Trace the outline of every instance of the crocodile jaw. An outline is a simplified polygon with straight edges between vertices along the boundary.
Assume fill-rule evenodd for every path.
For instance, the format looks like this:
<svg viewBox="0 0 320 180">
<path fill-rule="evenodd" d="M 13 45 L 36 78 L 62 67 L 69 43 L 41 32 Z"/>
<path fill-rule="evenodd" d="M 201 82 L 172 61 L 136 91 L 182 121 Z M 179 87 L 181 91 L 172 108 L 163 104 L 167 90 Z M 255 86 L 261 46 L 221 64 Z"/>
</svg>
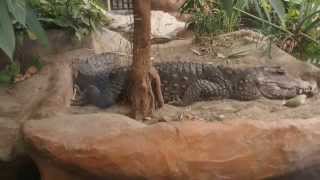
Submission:
<svg viewBox="0 0 320 180">
<path fill-rule="evenodd" d="M 300 79 L 294 80 L 290 80 L 282 82 L 278 82 L 269 80 L 270 81 L 264 81 L 263 83 L 259 82 L 259 90 L 264 97 L 271 99 L 287 99 L 295 97 L 299 95 L 306 95 L 309 97 L 314 95 L 318 93 L 318 87 L 315 81 L 310 82 L 301 80 Z"/>
</svg>

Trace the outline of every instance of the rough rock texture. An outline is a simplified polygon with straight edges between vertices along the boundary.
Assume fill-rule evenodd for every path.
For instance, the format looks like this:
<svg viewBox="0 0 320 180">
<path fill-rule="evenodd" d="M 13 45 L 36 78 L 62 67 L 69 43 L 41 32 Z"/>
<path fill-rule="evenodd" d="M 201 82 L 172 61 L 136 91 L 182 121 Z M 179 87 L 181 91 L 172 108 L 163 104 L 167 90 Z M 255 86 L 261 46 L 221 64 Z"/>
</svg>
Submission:
<svg viewBox="0 0 320 180">
<path fill-rule="evenodd" d="M 119 52 L 129 54 L 131 53 L 131 45 L 128 40 L 127 40 L 122 36 L 120 34 L 113 31 L 107 29 L 107 28 L 103 28 L 99 30 L 98 30 L 92 34 L 92 44 L 93 48 L 97 54 L 105 52 Z"/>
<path fill-rule="evenodd" d="M 175 39 L 177 35 L 180 31 L 183 31 L 185 27 L 185 23 L 177 20 L 176 18 L 168 13 L 166 13 L 162 11 L 152 11 L 151 16 L 151 39 L 156 42 Z M 109 28 L 113 30 L 127 33 L 129 32 L 133 32 L 133 16 L 131 15 L 122 15 L 113 13 L 109 13 L 108 15 L 112 20 L 111 25 L 110 23 Z"/>
<path fill-rule="evenodd" d="M 17 96 L 15 97 L 24 103 L 21 109 L 19 114 L 17 114 L 19 120 L 24 121 L 30 119 L 39 119 L 50 116 L 53 116 L 66 111 L 70 104 L 70 100 L 73 94 L 72 89 L 72 81 L 71 60 L 80 56 L 84 57 L 92 55 L 94 52 L 90 50 L 84 49 L 80 49 L 57 55 L 48 56 L 43 59 L 48 65 L 43 68 L 40 73 L 36 75 L 32 78 L 26 81 L 17 84 L 13 92 Z M 24 93 L 27 91 L 29 93 Z"/>
<path fill-rule="evenodd" d="M 107 136 L 115 136 L 121 133 L 126 133 L 127 130 L 147 127 L 142 123 L 133 120 L 127 117 L 121 115 L 108 113 L 99 113 L 95 114 L 64 116 L 60 116 L 55 118 L 51 118 L 46 120 L 45 121 L 51 124 L 51 128 L 59 130 L 59 134 L 64 134 L 66 139 L 71 141 L 75 140 L 74 143 L 78 141 L 84 141 L 88 143 L 97 143 L 91 140 L 96 138 L 102 140 Z M 87 175 L 85 171 L 81 172 L 79 176 L 73 174 L 67 171 L 62 170 L 54 166 L 52 167 L 53 163 L 50 159 L 46 159 L 41 158 L 42 156 L 37 153 L 29 153 L 36 162 L 41 172 L 42 179 L 47 179 L 72 180 L 76 179 L 79 180 L 86 179 L 85 176 L 89 179 L 97 179 L 97 177 L 92 177 L 91 175 Z M 32 125 L 34 123 L 46 128 L 46 123 L 42 124 L 41 121 L 31 121 Z M 85 152 L 86 147 L 81 144 L 77 144 L 78 148 L 83 149 Z M 73 135 L 79 136 L 79 139 L 70 139 L 75 137 Z M 52 134 L 48 136 L 55 136 L 55 134 Z M 72 173 L 73 168 L 71 166 L 71 171 Z M 94 146 L 94 144 L 89 146 Z M 69 170 L 69 167 L 66 168 Z"/>
<path fill-rule="evenodd" d="M 46 174 L 43 179 L 47 180 L 60 179 L 69 180 L 80 177 L 84 179 L 89 179 L 93 176 L 103 179 L 199 179 L 203 180 L 224 179 L 246 180 L 251 179 L 262 179 L 274 177 L 311 167 L 316 167 L 320 165 L 319 153 L 320 149 L 320 136 L 318 132 L 320 127 L 320 121 L 316 119 L 290 121 L 286 120 L 279 122 L 269 122 L 249 121 L 229 123 L 210 123 L 202 121 L 188 121 L 177 123 L 161 123 L 143 128 L 139 125 L 134 125 L 124 131 L 123 129 L 113 133 L 123 121 L 122 117 L 113 117 L 113 123 L 109 123 L 108 116 L 104 120 L 89 120 L 74 118 L 68 118 L 56 120 L 51 119 L 40 121 L 30 121 L 24 125 L 25 140 L 34 148 L 31 152 L 40 155 L 35 158 L 42 174 Z M 120 119 L 118 124 L 114 124 L 116 118 Z M 136 123 L 128 119 L 127 124 Z"/>
<path fill-rule="evenodd" d="M 23 150 L 23 144 L 21 140 L 21 134 L 20 123 L 14 119 L 10 118 L 0 117 L 0 180 L 18 180 L 25 179 L 36 180 L 39 175 L 37 175 L 38 171 L 36 167 L 31 159 L 25 156 L 20 155 L 24 153 Z"/>
<path fill-rule="evenodd" d="M 13 120 L 5 118 L 0 117 L 0 161 L 8 161 L 12 160 L 15 146 L 16 145 L 20 129 L 20 127 L 19 123 Z"/>
<path fill-rule="evenodd" d="M 17 144 L 19 144 L 20 134 L 20 122 L 17 120 L 16 115 L 20 113 L 22 107 L 18 100 L 16 99 L 12 96 L 6 91 L 2 88 L 0 88 L 0 102 L 4 102 L 5 103 L 0 103 L 0 164 L 4 164 L 8 163 L 14 159 L 19 152 L 18 151 Z M 0 170 L 0 180 L 2 174 Z M 1 166 L 0 169 L 2 169 Z"/>
<path fill-rule="evenodd" d="M 79 56 L 85 56 L 94 52 L 84 49 L 78 51 L 74 51 L 51 57 L 47 57 L 43 59 L 48 65 L 44 67 L 41 71 L 25 81 L 22 81 L 14 85 L 14 88 L 7 89 L 3 87 L 0 88 L 0 170 L 0 179 L 10 180 L 15 178 L 3 178 L 5 177 L 13 175 L 22 169 L 27 169 L 25 168 L 19 168 L 26 164 L 25 153 L 21 133 L 21 124 L 31 118 L 38 119 L 49 116 L 55 116 L 67 110 L 72 94 L 71 68 L 67 64 L 69 59 Z M 9 169 L 7 170 L 2 171 L 2 169 Z"/>
<path fill-rule="evenodd" d="M 52 55 L 59 54 L 63 54 L 69 51 L 73 51 L 78 49 L 85 48 L 92 49 L 96 53 L 120 51 L 121 52 L 127 52 L 130 45 L 127 40 L 117 33 L 111 31 L 105 28 L 100 29 L 95 32 L 79 41 L 68 33 L 60 30 L 51 30 L 47 32 L 49 41 L 49 48 L 45 48 L 42 44 L 37 41 L 31 40 L 26 39 L 21 46 L 17 46 L 16 57 L 22 64 L 24 69 L 31 64 L 34 57 L 40 57 L 41 60 L 47 56 Z M 0 53 L 0 69 L 7 63 L 11 61 L 2 53 Z"/>
<path fill-rule="evenodd" d="M 12 95 L 10 94 L 10 90 L 6 90 L 4 87 L 0 87 L 0 102 L 4 102 L 5 103 L 0 103 L 0 117 L 3 118 L 7 118 L 8 120 L 15 119 L 16 115 L 21 111 L 21 105 L 18 99 L 17 99 Z"/>
<path fill-rule="evenodd" d="M 183 4 L 186 0 L 151 0 L 151 5 L 153 10 L 159 10 L 167 12 L 175 12 L 179 11 L 179 9 Z"/>
</svg>

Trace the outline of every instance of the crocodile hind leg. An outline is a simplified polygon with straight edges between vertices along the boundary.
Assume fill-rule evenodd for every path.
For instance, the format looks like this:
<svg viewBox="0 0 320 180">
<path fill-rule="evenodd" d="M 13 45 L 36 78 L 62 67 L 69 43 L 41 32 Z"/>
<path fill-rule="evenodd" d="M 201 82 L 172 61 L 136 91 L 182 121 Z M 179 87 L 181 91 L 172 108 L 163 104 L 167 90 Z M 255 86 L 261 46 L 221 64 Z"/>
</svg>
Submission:
<svg viewBox="0 0 320 180">
<path fill-rule="evenodd" d="M 92 104 L 95 105 L 100 108 L 105 108 L 109 107 L 114 104 L 115 104 L 115 98 L 112 94 L 110 90 L 106 90 L 102 92 L 95 86 L 93 85 L 91 85 L 86 88 L 77 100 L 74 100 L 72 105 L 76 105 L 81 106 L 88 104 Z"/>
<path fill-rule="evenodd" d="M 197 80 L 190 85 L 187 89 L 182 98 L 182 102 L 178 105 L 182 105 L 184 106 L 189 105 L 197 101 L 208 100 L 225 98 L 229 96 L 229 92 L 227 88 L 217 83 L 212 82 L 207 80 L 204 80 L 200 79 L 202 80 Z"/>
</svg>

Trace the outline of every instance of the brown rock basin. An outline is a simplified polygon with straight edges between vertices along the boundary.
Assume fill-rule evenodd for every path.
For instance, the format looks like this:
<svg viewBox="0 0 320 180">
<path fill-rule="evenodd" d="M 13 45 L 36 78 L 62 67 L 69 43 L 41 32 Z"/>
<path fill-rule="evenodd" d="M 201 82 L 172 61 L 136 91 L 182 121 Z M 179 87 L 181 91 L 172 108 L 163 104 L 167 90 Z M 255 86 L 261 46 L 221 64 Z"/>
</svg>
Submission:
<svg viewBox="0 0 320 180">
<path fill-rule="evenodd" d="M 147 126 L 120 115 L 100 114 L 96 115 L 76 116 L 67 116 L 63 118 L 37 121 L 28 121 L 25 125 L 23 130 L 26 141 L 31 147 L 29 152 L 36 162 L 40 170 L 43 180 L 64 180 L 79 179 L 83 180 L 100 179 L 179 179 L 213 180 L 217 179 L 248 180 L 268 179 L 308 168 L 319 167 L 320 163 L 320 119 L 269 121 L 271 122 L 251 121 L 241 121 L 224 123 L 218 122 L 191 121 L 163 123 Z"/>
</svg>

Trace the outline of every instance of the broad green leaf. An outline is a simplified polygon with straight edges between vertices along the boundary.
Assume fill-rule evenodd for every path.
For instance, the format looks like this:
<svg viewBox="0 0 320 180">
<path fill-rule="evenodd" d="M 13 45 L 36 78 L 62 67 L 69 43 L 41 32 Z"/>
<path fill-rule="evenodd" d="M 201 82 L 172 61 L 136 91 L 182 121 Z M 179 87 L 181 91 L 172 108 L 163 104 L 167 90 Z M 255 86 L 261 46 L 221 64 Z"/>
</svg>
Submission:
<svg viewBox="0 0 320 180">
<path fill-rule="evenodd" d="M 6 1 L 0 0 L 0 47 L 8 56 L 12 61 L 14 51 L 15 49 L 15 37 L 14 30 L 12 24 L 12 23 L 7 7 Z"/>
<path fill-rule="evenodd" d="M 271 23 L 271 18 L 270 13 L 272 12 L 269 12 L 268 7 L 269 3 L 268 5 L 265 1 L 261 1 L 262 5 L 261 3 L 261 6 L 266 16 L 269 23 Z"/>
<path fill-rule="evenodd" d="M 0 85 L 3 84 L 9 84 L 11 81 L 11 76 L 8 74 L 0 72 Z"/>
<path fill-rule="evenodd" d="M 93 7 L 97 9 L 105 15 L 107 12 L 104 8 L 101 7 L 104 7 L 102 3 L 103 2 L 97 1 L 89 1 Z"/>
<path fill-rule="evenodd" d="M 255 7 L 255 9 L 257 12 L 260 18 L 264 18 L 264 16 L 262 12 L 261 7 L 259 5 L 259 1 L 258 0 L 254 0 L 253 3 Z"/>
<path fill-rule="evenodd" d="M 70 28 L 76 31 L 78 29 L 70 20 L 61 18 L 52 19 L 50 18 L 39 18 L 39 21 L 44 22 L 51 23 L 57 25 L 57 26 L 66 28 Z"/>
<path fill-rule="evenodd" d="M 27 6 L 27 16 L 26 23 L 27 27 L 37 38 L 44 46 L 48 47 L 49 45 L 47 35 L 43 28 L 42 27 L 36 16 L 33 11 L 29 8 Z"/>
<path fill-rule="evenodd" d="M 303 31 L 306 33 L 307 33 L 313 29 L 317 29 L 315 28 L 320 27 L 320 18 L 317 19 L 311 23 L 307 26 L 306 27 Z"/>
<path fill-rule="evenodd" d="M 7 0 L 7 2 L 8 8 L 11 14 L 18 22 L 24 26 L 26 21 L 26 1 L 24 0 Z"/>
<path fill-rule="evenodd" d="M 229 17 L 233 14 L 232 13 L 233 8 L 232 10 L 233 6 L 233 0 L 220 0 L 223 8 L 226 12 L 226 13 Z"/>
<path fill-rule="evenodd" d="M 14 77 L 18 74 L 20 73 L 20 68 L 19 64 L 12 62 L 14 63 L 12 63 L 9 65 L 7 71 L 9 76 L 10 75 L 12 77 Z"/>
<path fill-rule="evenodd" d="M 285 15 L 285 10 L 283 2 L 280 0 L 269 0 L 270 3 L 273 8 L 278 16 L 280 20 L 282 25 L 285 26 L 285 19 L 284 21 Z"/>
<path fill-rule="evenodd" d="M 187 2 L 186 0 L 182 6 L 181 5 L 180 12 L 183 13 L 189 13 L 193 11 L 203 10 L 202 9 L 204 4 L 204 0 L 187 0 Z"/>
<path fill-rule="evenodd" d="M 312 23 L 312 19 L 315 17 L 319 16 L 320 14 L 320 10 L 319 10 L 317 11 L 316 11 L 312 13 L 307 16 L 303 17 L 302 19 L 297 26 L 297 31 L 302 31 L 303 28 L 302 28 L 305 23 L 309 21 L 311 22 L 309 23 Z M 309 28 L 318 28 L 315 25 L 319 24 L 316 22 L 315 24 L 308 27 L 307 26 L 308 30 L 306 31 L 309 31 Z M 316 18 L 315 22 L 317 20 Z"/>
</svg>

